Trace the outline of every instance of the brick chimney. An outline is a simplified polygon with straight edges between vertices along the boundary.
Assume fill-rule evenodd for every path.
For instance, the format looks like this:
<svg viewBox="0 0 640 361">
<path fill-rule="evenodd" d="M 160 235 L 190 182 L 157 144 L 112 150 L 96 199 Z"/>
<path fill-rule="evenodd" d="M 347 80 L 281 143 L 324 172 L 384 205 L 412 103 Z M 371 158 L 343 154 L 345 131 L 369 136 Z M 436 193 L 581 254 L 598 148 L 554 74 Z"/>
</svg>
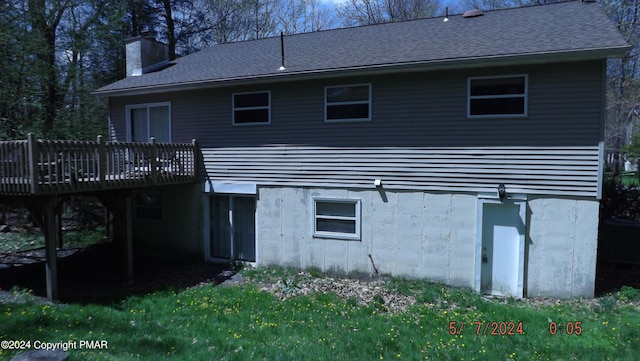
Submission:
<svg viewBox="0 0 640 361">
<path fill-rule="evenodd" d="M 168 45 L 157 41 L 148 37 L 141 36 L 132 38 L 126 40 L 126 76 L 128 77 L 141 75 L 158 69 L 168 64 Z"/>
</svg>

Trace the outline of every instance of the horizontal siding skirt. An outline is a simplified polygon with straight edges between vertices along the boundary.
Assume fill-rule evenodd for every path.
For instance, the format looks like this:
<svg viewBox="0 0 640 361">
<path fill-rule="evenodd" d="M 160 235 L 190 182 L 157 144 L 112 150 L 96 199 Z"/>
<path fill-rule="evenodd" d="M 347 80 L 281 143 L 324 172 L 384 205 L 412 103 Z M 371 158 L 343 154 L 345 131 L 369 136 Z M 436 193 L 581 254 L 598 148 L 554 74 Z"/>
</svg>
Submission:
<svg viewBox="0 0 640 361">
<path fill-rule="evenodd" d="M 416 190 L 484 192 L 494 191 L 499 183 L 505 183 L 509 191 L 533 194 L 551 194 L 595 196 L 598 184 L 597 172 L 599 159 L 597 147 L 542 147 L 434 148 L 430 147 L 412 148 L 407 147 L 379 148 L 324 147 L 285 145 L 271 145 L 261 147 L 203 148 L 204 164 L 210 179 L 234 182 L 249 182 L 261 185 L 282 186 L 326 186 L 346 188 L 372 188 L 374 179 L 382 179 L 385 189 L 411 189 Z"/>
<path fill-rule="evenodd" d="M 260 179 L 248 178 L 244 179 L 240 178 L 227 179 L 221 178 L 221 181 L 256 183 L 260 186 L 275 186 L 279 187 L 283 186 L 298 187 L 326 187 L 358 189 L 373 189 L 373 183 L 353 183 L 346 185 L 341 181 L 332 182 L 326 181 L 317 181 L 317 182 L 306 180 L 299 181 L 287 179 L 282 180 L 278 179 L 264 178 Z M 471 183 L 464 183 L 445 185 L 441 182 L 437 183 L 425 183 L 418 185 L 410 183 L 399 183 L 391 185 L 384 185 L 384 189 L 391 190 L 434 191 L 451 192 L 495 192 L 498 185 L 489 185 L 483 186 Z M 513 193 L 521 193 L 547 195 L 557 195 L 566 196 L 569 194 L 576 196 L 589 197 L 595 197 L 596 195 L 590 188 L 574 189 L 569 193 L 565 186 L 548 187 L 531 189 L 531 188 L 515 185 L 508 185 L 508 192 Z"/>
<path fill-rule="evenodd" d="M 312 177 L 299 181 L 290 178 L 268 177 L 265 176 L 261 177 L 234 177 L 233 179 L 221 177 L 217 180 L 226 181 L 240 181 L 254 183 L 261 185 L 294 184 L 305 184 L 309 185 L 320 184 L 328 184 L 339 185 L 345 187 L 351 187 L 356 186 L 364 188 L 374 188 L 373 183 L 373 179 L 361 180 L 357 180 L 345 186 L 343 180 L 338 178 L 324 177 Z M 399 187 L 408 187 L 412 189 L 419 189 L 425 187 L 431 187 L 440 186 L 444 189 L 464 187 L 463 188 L 483 189 L 495 190 L 498 184 L 495 182 L 471 182 L 451 179 L 447 182 L 425 180 L 417 187 L 415 183 L 408 180 L 400 181 L 383 181 L 383 188 L 395 189 Z M 563 183 L 555 184 L 551 182 L 540 188 L 548 189 L 567 190 Z M 519 182 L 515 183 L 506 184 L 509 191 L 513 189 L 528 188 L 526 183 Z M 592 184 L 583 183 L 578 185 L 577 189 L 588 190 Z"/>
<path fill-rule="evenodd" d="M 403 156 L 402 154 L 372 154 L 368 157 L 365 155 L 353 155 L 345 153 L 341 154 L 327 154 L 323 155 L 309 154 L 310 155 L 300 154 L 292 155 L 284 153 L 280 154 L 274 153 L 249 154 L 251 153 L 230 155 L 223 153 L 218 153 L 214 154 L 204 154 L 205 157 L 216 159 L 237 159 L 243 161 L 247 161 L 274 158 L 288 157 L 288 159 L 300 159 L 305 161 L 324 160 L 343 160 L 347 159 L 357 162 L 383 162 L 386 160 L 397 160 L 399 156 L 407 160 L 420 160 L 431 161 L 441 163 L 447 163 L 453 161 L 474 161 L 478 162 L 485 161 L 510 162 L 514 164 L 524 164 L 521 162 L 536 163 L 552 161 L 568 163 L 567 158 L 571 159 L 570 163 L 577 162 L 584 162 L 581 164 L 587 164 L 590 162 L 597 162 L 597 155 L 546 155 L 530 155 L 519 158 L 510 156 L 502 158 L 473 156 L 459 157 L 454 157 L 444 154 L 419 156 L 408 154 Z M 374 155 L 377 159 L 371 159 Z"/>
<path fill-rule="evenodd" d="M 205 167 L 211 179 L 234 182 L 249 182 L 263 185 L 365 188 L 372 188 L 374 179 L 382 179 L 385 189 L 411 189 L 415 190 L 485 192 L 494 191 L 498 183 L 505 183 L 510 192 L 586 196 L 595 197 L 598 183 L 597 171 L 599 159 L 597 147 L 564 147 L 444 148 L 333 148 L 304 146 L 275 145 L 259 147 L 207 148 L 203 150 Z"/>
<path fill-rule="evenodd" d="M 315 168 L 311 169 L 288 169 L 284 168 L 270 169 L 251 168 L 247 169 L 233 168 L 222 168 L 212 167 L 207 169 L 209 173 L 213 173 L 220 172 L 226 174 L 281 174 L 289 176 L 300 176 L 307 177 L 316 174 L 322 177 L 328 176 L 335 173 L 336 177 L 344 178 L 348 177 L 351 178 L 356 176 L 379 177 L 384 175 L 388 177 L 419 178 L 427 177 L 438 178 L 463 178 L 482 179 L 490 177 L 504 179 L 521 179 L 526 176 L 528 182 L 549 179 L 551 176 L 561 182 L 581 180 L 597 181 L 597 175 L 592 172 L 577 173 L 567 174 L 560 171 L 550 172 L 542 172 L 534 173 L 530 171 L 517 173 L 497 172 L 484 171 L 480 170 L 449 171 L 450 172 L 427 170 L 416 170 L 397 168 L 393 173 L 382 169 L 377 169 L 354 171 L 353 169 L 336 171 L 336 167 L 320 169 Z"/>
<path fill-rule="evenodd" d="M 434 157 L 430 156 L 426 157 L 392 157 L 385 154 L 379 154 L 376 158 L 359 156 L 355 157 L 344 154 L 340 156 L 336 155 L 327 155 L 323 157 L 305 157 L 289 155 L 261 155 L 249 156 L 251 155 L 238 156 L 223 154 L 205 157 L 204 162 L 242 162 L 262 160 L 277 161 L 283 163 L 294 163 L 298 162 L 313 163 L 325 163 L 328 161 L 342 161 L 347 160 L 351 163 L 360 164 L 379 164 L 415 161 L 428 161 L 435 164 L 449 164 L 453 162 L 464 162 L 472 164 L 485 164 L 489 163 L 506 164 L 515 166 L 522 165 L 535 164 L 551 165 L 555 164 L 564 166 L 568 163 L 565 157 L 552 158 L 550 157 L 545 158 L 541 156 L 537 159 L 508 158 L 468 157 L 445 157 L 447 156 Z M 571 159 L 570 164 L 575 165 L 591 165 L 598 162 L 598 156 L 580 158 L 578 159 Z"/>
<path fill-rule="evenodd" d="M 523 174 L 564 175 L 581 175 L 588 174 L 593 172 L 593 167 L 597 162 L 593 163 L 589 166 L 572 166 L 568 171 L 564 165 L 551 166 L 539 165 L 509 165 L 499 166 L 495 164 L 489 165 L 485 163 L 473 164 L 464 164 L 468 167 L 460 167 L 449 164 L 445 165 L 422 165 L 407 163 L 391 163 L 377 164 L 373 163 L 369 164 L 340 162 L 340 166 L 363 172 L 375 172 L 386 169 L 393 169 L 394 171 L 409 172 L 421 171 L 436 172 L 451 172 L 480 173 L 493 172 Z M 277 166 L 279 170 L 297 171 L 302 170 L 335 171 L 336 167 L 336 163 L 311 163 L 303 164 L 299 162 L 282 162 L 274 161 L 269 163 Z M 244 162 L 226 162 L 222 160 L 214 163 L 209 162 L 204 164 L 210 167 L 226 169 L 261 170 L 265 167 L 258 162 L 250 161 Z"/>
<path fill-rule="evenodd" d="M 490 184 L 505 183 L 512 180 L 512 184 L 535 185 L 545 186 L 549 185 L 558 186 L 566 186 L 567 180 L 552 180 L 540 178 L 538 179 L 528 179 L 524 180 L 517 177 L 461 177 L 453 175 L 448 177 L 444 176 L 437 177 L 425 176 L 405 176 L 401 178 L 396 178 L 382 174 L 368 177 L 361 177 L 358 175 L 351 175 L 349 185 L 353 182 L 360 182 L 364 184 L 373 184 L 373 178 L 381 178 L 385 184 L 399 184 L 403 183 L 420 184 L 427 184 L 439 182 L 450 184 Z M 283 174 L 279 177 L 277 172 L 264 172 L 259 175 L 249 172 L 236 172 L 230 173 L 213 171 L 208 174 L 214 179 L 228 177 L 231 173 L 235 177 L 251 180 L 254 182 L 260 178 L 286 180 L 290 179 L 309 180 L 332 180 L 345 183 L 345 174 L 319 174 L 315 173 L 305 174 Z M 569 179 L 573 182 L 573 187 L 578 188 L 583 187 L 587 188 L 592 187 L 597 183 L 597 177 L 592 177 L 591 180 L 581 180 Z"/>
<path fill-rule="evenodd" d="M 273 151 L 279 154 L 293 152 L 299 154 L 309 153 L 318 155 L 324 153 L 342 153 L 347 152 L 351 153 L 374 154 L 391 154 L 395 153 L 408 154 L 421 154 L 430 153 L 437 154 L 441 153 L 446 154 L 463 154 L 461 155 L 475 154 L 482 156 L 495 155 L 508 156 L 533 154 L 543 154 L 547 153 L 556 154 L 592 154 L 593 147 L 569 147 L 555 148 L 551 147 L 543 148 L 444 148 L 437 147 L 433 148 L 408 148 L 398 147 L 388 148 L 384 147 L 372 148 L 344 148 L 336 147 L 332 148 L 318 147 L 301 147 L 286 145 L 288 146 L 273 146 L 238 148 L 233 147 L 216 149 L 214 148 L 203 149 L 203 153 L 230 153 L 235 154 Z"/>
<path fill-rule="evenodd" d="M 406 157 L 398 158 L 370 159 L 361 159 L 342 156 L 340 157 L 302 158 L 292 156 L 272 157 L 262 157 L 258 156 L 254 157 L 245 157 L 233 158 L 222 155 L 219 155 L 205 160 L 205 164 L 211 162 L 222 164 L 240 164 L 244 165 L 253 163 L 257 164 L 265 162 L 279 164 L 307 164 L 314 165 L 342 163 L 344 164 L 385 166 L 394 166 L 400 164 L 428 164 L 437 167 L 445 167 L 457 164 L 467 164 L 471 166 L 497 165 L 499 166 L 525 168 L 539 166 L 563 168 L 570 166 L 584 167 L 588 168 L 598 163 L 598 158 L 579 160 L 573 160 L 569 161 L 560 159 L 551 159 L 523 160 L 511 159 L 507 160 L 501 159 L 446 159 L 410 158 Z"/>
</svg>

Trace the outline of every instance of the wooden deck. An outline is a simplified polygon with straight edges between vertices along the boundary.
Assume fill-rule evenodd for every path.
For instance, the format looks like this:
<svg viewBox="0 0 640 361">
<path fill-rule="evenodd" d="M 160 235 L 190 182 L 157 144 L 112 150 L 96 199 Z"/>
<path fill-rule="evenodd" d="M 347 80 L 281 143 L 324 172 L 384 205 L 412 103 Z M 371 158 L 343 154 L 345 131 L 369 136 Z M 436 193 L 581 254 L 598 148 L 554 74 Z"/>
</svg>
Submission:
<svg viewBox="0 0 640 361">
<path fill-rule="evenodd" d="M 96 141 L 41 140 L 30 134 L 26 140 L 0 141 L 0 196 L 26 196 L 90 192 L 174 184 L 192 183 L 197 180 L 197 146 L 195 139 L 191 144 L 158 143 L 152 138 L 150 143 L 114 142 L 104 141 L 100 135 Z"/>
</svg>

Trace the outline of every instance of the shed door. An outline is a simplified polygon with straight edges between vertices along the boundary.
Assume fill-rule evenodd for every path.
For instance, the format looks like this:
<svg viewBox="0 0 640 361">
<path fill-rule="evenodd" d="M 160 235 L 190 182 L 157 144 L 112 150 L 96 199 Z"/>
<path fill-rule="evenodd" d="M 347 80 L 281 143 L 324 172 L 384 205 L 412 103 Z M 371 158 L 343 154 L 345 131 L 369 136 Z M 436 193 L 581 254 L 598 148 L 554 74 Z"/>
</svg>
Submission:
<svg viewBox="0 0 640 361">
<path fill-rule="evenodd" d="M 483 294 L 501 295 L 505 296 L 522 297 L 524 241 L 524 220 L 521 214 L 522 205 L 511 203 L 482 203 L 482 210 L 480 290 Z"/>
</svg>

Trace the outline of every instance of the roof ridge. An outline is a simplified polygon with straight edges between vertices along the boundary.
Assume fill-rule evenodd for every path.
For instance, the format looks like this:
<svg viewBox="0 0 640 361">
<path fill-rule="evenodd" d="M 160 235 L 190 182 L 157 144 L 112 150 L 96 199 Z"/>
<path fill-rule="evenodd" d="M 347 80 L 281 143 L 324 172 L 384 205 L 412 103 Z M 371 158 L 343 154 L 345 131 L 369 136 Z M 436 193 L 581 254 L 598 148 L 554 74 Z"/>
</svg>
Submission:
<svg viewBox="0 0 640 361">
<path fill-rule="evenodd" d="M 439 15 L 437 16 L 425 17 L 396 21 L 390 21 L 372 24 L 365 24 L 332 28 L 288 34 L 284 33 L 283 36 L 288 37 L 303 36 L 312 34 L 332 32 L 335 31 L 344 31 L 354 29 L 367 28 L 381 26 L 391 26 L 399 24 L 414 22 L 440 19 L 444 19 L 447 15 Z M 488 10 L 481 10 L 485 13 L 493 13 L 511 11 L 536 7 L 543 7 L 576 2 L 597 3 L 595 0 L 588 1 L 582 0 L 560 0 L 555 2 L 545 3 L 541 3 L 527 4 L 519 6 Z M 273 39 L 277 39 L 281 36 L 278 34 L 262 38 L 233 41 L 222 43 L 218 43 L 202 49 L 203 50 L 217 46 L 235 44 L 255 42 L 257 41 Z M 463 16 L 464 10 L 463 13 L 449 14 L 448 17 L 458 17 Z"/>
<path fill-rule="evenodd" d="M 278 37 L 272 37 L 219 44 L 205 48 L 200 51 L 176 60 L 176 65 L 157 72 L 123 79 L 99 89 L 95 94 L 141 94 L 148 91 L 168 91 L 172 89 L 190 89 L 230 85 L 238 83 L 255 83 L 329 76 L 349 75 L 477 67 L 566 61 L 593 60 L 622 55 L 630 48 L 600 5 L 582 4 L 575 0 L 488 11 L 484 17 L 464 20 L 461 15 L 449 15 L 451 21 L 443 23 L 442 16 L 391 23 L 333 29 L 289 35 L 285 43 L 287 68 L 280 71 L 281 51 Z"/>
</svg>

